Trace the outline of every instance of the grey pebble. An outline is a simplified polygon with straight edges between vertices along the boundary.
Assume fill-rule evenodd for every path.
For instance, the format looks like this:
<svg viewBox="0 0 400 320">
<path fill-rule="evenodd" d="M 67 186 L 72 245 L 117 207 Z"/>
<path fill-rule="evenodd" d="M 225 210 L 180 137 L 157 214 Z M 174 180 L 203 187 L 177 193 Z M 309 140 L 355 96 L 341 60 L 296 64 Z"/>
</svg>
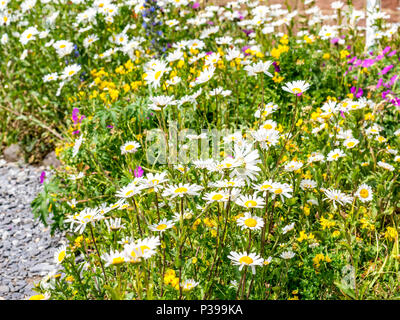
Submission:
<svg viewBox="0 0 400 320">
<path fill-rule="evenodd" d="M 9 287 L 4 285 L 1 285 L 0 288 L 0 294 L 3 294 L 8 292 L 9 291 Z"/>
</svg>

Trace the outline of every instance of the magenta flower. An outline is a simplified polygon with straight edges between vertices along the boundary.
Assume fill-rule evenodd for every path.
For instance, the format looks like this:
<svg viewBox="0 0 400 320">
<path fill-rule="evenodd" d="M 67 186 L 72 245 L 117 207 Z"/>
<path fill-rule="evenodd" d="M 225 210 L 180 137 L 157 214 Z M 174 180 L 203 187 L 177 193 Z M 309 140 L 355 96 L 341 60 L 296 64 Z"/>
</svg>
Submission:
<svg viewBox="0 0 400 320">
<path fill-rule="evenodd" d="M 383 82 L 383 78 L 380 78 L 378 81 L 376 88 L 377 89 L 382 86 Z"/>
<path fill-rule="evenodd" d="M 193 2 L 192 8 L 194 9 L 198 9 L 200 7 L 200 3 L 199 2 L 195 2 L 194 4 Z"/>
<path fill-rule="evenodd" d="M 380 73 L 377 74 L 384 75 L 388 72 L 389 72 L 389 70 L 393 68 L 393 65 L 389 65 L 389 66 L 384 67 Z"/>
<path fill-rule="evenodd" d="M 383 56 L 384 55 L 388 52 L 389 52 L 391 48 L 392 47 L 389 46 L 385 47 L 385 48 L 382 52 Z"/>
<path fill-rule="evenodd" d="M 375 63 L 375 60 L 373 59 L 365 59 L 362 64 L 362 67 L 367 68 L 371 66 Z"/>
<path fill-rule="evenodd" d="M 242 31 L 247 35 L 245 36 L 250 36 L 248 35 L 254 32 L 253 30 L 249 30 L 243 29 Z"/>
<path fill-rule="evenodd" d="M 44 180 L 46 176 L 46 172 L 44 171 L 43 170 L 40 176 L 40 182 L 39 180 L 40 184 L 43 184 Z"/>
<path fill-rule="evenodd" d="M 391 90 L 387 90 L 387 91 L 382 92 L 382 98 L 385 99 L 386 99 L 386 96 L 391 93 Z"/>
<path fill-rule="evenodd" d="M 138 165 L 134 171 L 134 176 L 138 178 L 143 176 L 144 171 L 143 171 L 142 167 L 139 166 Z"/>
<path fill-rule="evenodd" d="M 393 75 L 395 76 L 392 76 L 389 82 L 389 85 L 392 86 L 393 86 L 397 79 L 398 79 L 398 75 Z"/>
<path fill-rule="evenodd" d="M 73 108 L 72 113 L 72 119 L 74 123 L 77 123 L 79 120 L 78 116 L 79 110 L 78 108 Z"/>
<path fill-rule="evenodd" d="M 355 55 L 352 59 L 347 62 L 348 64 L 352 64 L 357 58 Z"/>
</svg>

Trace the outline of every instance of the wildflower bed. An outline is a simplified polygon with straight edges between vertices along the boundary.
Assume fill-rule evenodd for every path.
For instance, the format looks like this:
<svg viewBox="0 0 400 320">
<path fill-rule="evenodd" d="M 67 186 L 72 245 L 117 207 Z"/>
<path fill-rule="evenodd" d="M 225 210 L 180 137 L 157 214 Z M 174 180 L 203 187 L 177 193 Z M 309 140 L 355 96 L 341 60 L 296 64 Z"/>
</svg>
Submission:
<svg viewBox="0 0 400 320">
<path fill-rule="evenodd" d="M 333 2 L 334 15 L 324 17 L 312 1 L 302 1 L 298 8 L 262 4 L 256 1 L 237 1 L 218 6 L 180 0 L 162 1 L 145 0 L 45 1 L 27 0 L 23 2 L 0 0 L 0 54 L 9 61 L 1 64 L 4 101 L 15 101 L 56 122 L 55 128 L 41 125 L 57 142 L 56 153 L 63 163 L 31 205 L 36 216 L 56 229 L 67 229 L 68 242 L 53 254 L 58 267 L 37 285 L 38 299 L 362 299 L 399 297 L 399 154 L 399 55 L 398 25 L 388 23 L 383 12 L 374 12 L 374 45 L 365 50 L 365 28 L 360 25 L 365 13 L 353 9 L 351 3 Z"/>
</svg>

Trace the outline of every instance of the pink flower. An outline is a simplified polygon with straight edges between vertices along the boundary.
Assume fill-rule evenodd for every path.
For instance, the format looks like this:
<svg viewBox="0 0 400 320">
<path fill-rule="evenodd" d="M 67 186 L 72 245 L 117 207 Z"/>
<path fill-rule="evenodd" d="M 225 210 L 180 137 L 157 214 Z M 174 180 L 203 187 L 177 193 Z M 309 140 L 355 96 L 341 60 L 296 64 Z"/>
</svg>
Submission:
<svg viewBox="0 0 400 320">
<path fill-rule="evenodd" d="M 139 166 L 138 165 L 134 171 L 134 176 L 138 178 L 143 176 L 144 171 L 143 171 L 142 167 Z"/>
<path fill-rule="evenodd" d="M 384 67 L 380 73 L 377 74 L 383 75 L 386 74 L 389 70 L 393 68 L 393 65 L 389 65 L 389 66 Z"/>
<path fill-rule="evenodd" d="M 44 171 L 43 170 L 40 176 L 40 182 L 39 180 L 40 184 L 43 184 L 44 180 L 46 176 L 46 172 Z"/>
</svg>

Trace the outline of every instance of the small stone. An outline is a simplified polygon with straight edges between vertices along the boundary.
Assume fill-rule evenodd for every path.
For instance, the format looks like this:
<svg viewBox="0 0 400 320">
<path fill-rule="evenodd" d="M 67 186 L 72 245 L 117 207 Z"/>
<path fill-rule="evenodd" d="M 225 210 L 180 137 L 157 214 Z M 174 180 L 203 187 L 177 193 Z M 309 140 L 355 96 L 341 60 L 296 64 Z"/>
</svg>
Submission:
<svg viewBox="0 0 400 320">
<path fill-rule="evenodd" d="M 9 291 L 9 287 L 4 285 L 3 285 L 1 286 L 0 287 L 0 293 L 7 293 Z"/>
<path fill-rule="evenodd" d="M 3 153 L 4 157 L 5 160 L 9 162 L 16 162 L 22 158 L 23 154 L 22 150 L 19 146 L 18 144 L 13 144 L 8 147 L 4 149 Z"/>
<path fill-rule="evenodd" d="M 45 157 L 43 161 L 43 165 L 47 167 L 52 166 L 55 168 L 56 168 L 60 167 L 61 163 L 57 158 L 57 157 L 54 151 L 52 151 Z"/>
</svg>

